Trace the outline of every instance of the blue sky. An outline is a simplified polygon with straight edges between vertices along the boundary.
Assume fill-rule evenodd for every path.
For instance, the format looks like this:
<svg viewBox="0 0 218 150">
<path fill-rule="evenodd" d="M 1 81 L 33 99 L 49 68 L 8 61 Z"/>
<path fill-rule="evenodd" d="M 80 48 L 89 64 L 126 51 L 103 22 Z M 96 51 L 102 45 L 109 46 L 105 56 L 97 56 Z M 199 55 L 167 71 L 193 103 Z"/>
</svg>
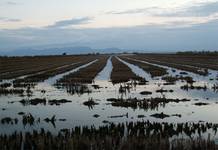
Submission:
<svg viewBox="0 0 218 150">
<path fill-rule="evenodd" d="M 159 51 L 196 50 L 217 50 L 218 45 L 215 39 L 218 38 L 218 0 L 171 0 L 169 1 L 157 0 L 71 0 L 59 1 L 61 0 L 18 0 L 14 1 L 0 0 L 0 51 L 7 51 L 21 48 L 63 44 L 69 44 L 77 46 L 89 46 L 93 48 L 99 48 L 116 47 L 124 49 L 129 49 L 155 51 Z"/>
</svg>

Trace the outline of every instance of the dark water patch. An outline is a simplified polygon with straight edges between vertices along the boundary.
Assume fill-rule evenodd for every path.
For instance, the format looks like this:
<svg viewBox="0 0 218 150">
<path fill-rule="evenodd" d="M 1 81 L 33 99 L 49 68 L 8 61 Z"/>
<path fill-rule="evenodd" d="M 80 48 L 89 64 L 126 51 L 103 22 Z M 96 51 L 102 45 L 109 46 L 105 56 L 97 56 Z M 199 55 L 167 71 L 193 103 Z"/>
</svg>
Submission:
<svg viewBox="0 0 218 150">
<path fill-rule="evenodd" d="M 171 116 L 166 114 L 165 115 L 162 111 L 161 113 L 156 113 L 149 116 L 153 117 L 163 119 Z"/>
<path fill-rule="evenodd" d="M 142 95 L 151 95 L 153 93 L 149 91 L 143 91 L 139 93 Z"/>
<path fill-rule="evenodd" d="M 58 119 L 58 120 L 63 122 L 67 121 L 67 119 L 63 119 L 65 118 L 61 119 Z"/>
<path fill-rule="evenodd" d="M 94 114 L 93 117 L 95 118 L 99 118 L 101 116 L 98 114 Z"/>
<path fill-rule="evenodd" d="M 31 113 L 27 113 L 29 114 L 24 114 L 23 117 L 22 121 L 24 126 L 28 125 L 27 124 L 31 126 L 35 124 L 36 122 L 39 123 L 40 121 L 40 120 L 38 117 L 37 121 Z"/>
<path fill-rule="evenodd" d="M 98 105 L 97 101 L 96 103 L 92 98 L 87 101 L 83 102 L 84 105 L 89 107 L 90 109 L 94 109 L 92 108 L 96 105 Z"/>
<path fill-rule="evenodd" d="M 164 83 L 162 84 L 167 86 L 168 85 L 175 85 L 177 83 L 173 82 L 165 82 L 167 83 Z"/>
<path fill-rule="evenodd" d="M 18 115 L 22 115 L 21 116 L 25 115 L 25 112 L 18 112 Z"/>
<path fill-rule="evenodd" d="M 165 76 L 161 78 L 163 79 L 161 80 L 164 80 L 169 83 L 174 83 L 179 80 L 183 81 L 187 81 L 186 82 L 191 84 L 195 82 L 191 76 Z"/>
<path fill-rule="evenodd" d="M 32 105 L 36 105 L 41 104 L 42 105 L 46 105 L 46 99 L 45 98 L 41 99 L 42 98 L 37 98 L 33 99 L 23 99 L 20 101 L 19 101 L 23 106 Z"/>
<path fill-rule="evenodd" d="M 171 93 L 174 92 L 172 89 L 168 90 L 166 90 L 162 88 L 157 90 L 156 89 L 156 93 L 169 93 L 167 92 Z"/>
<path fill-rule="evenodd" d="M 24 94 L 25 90 L 24 92 L 24 89 L 10 89 L 0 88 L 0 96 L 3 95 L 20 95 Z"/>
<path fill-rule="evenodd" d="M 135 90 L 138 85 L 143 86 L 141 85 L 145 85 L 148 83 L 145 81 L 146 82 L 142 81 L 131 80 L 131 81 L 124 83 L 120 84 L 119 87 L 119 93 L 123 94 L 126 93 L 124 94 L 129 93 L 131 93 L 132 90 Z"/>
<path fill-rule="evenodd" d="M 57 120 L 55 115 L 54 115 L 50 118 L 48 118 L 48 117 L 44 119 L 45 122 L 50 123 L 52 124 L 55 129 L 56 125 L 55 124 L 56 120 Z"/>
<path fill-rule="evenodd" d="M 179 73 L 182 75 L 188 75 L 188 73 L 187 72 L 183 72 L 183 71 Z"/>
<path fill-rule="evenodd" d="M 128 118 L 129 114 L 128 116 L 128 113 L 120 115 L 107 116 L 109 117 L 107 118 L 120 118 L 124 117 Z"/>
<path fill-rule="evenodd" d="M 215 91 L 213 92 L 218 92 L 218 83 L 214 84 L 213 83 L 212 89 Z"/>
<path fill-rule="evenodd" d="M 187 84 L 180 87 L 180 88 L 187 91 L 190 90 L 202 90 L 206 91 L 208 88 L 206 85 L 202 86 L 196 86 Z"/>
<path fill-rule="evenodd" d="M 29 87 L 34 88 L 36 85 L 37 84 L 32 82 L 30 83 L 26 83 L 19 81 L 15 81 L 17 80 L 13 81 L 13 87 L 16 88 L 25 88 Z M 22 80 L 24 79 L 20 79 L 18 80 Z"/>
<path fill-rule="evenodd" d="M 98 89 L 103 88 L 98 85 L 94 84 L 93 84 L 91 85 L 94 89 Z"/>
<path fill-rule="evenodd" d="M 149 109 L 153 110 L 158 108 L 161 107 L 165 107 L 166 104 L 172 102 L 176 103 L 183 102 L 191 101 L 188 99 L 175 99 L 161 98 L 157 98 L 141 99 L 141 100 L 136 98 L 128 99 L 122 99 L 110 98 L 106 100 L 112 103 L 110 103 L 110 104 L 115 107 L 122 107 L 135 109 L 139 108 L 140 109 L 150 110 Z"/>
<path fill-rule="evenodd" d="M 130 84 L 126 83 L 128 84 L 120 85 L 119 89 L 119 93 L 129 93 L 130 91 L 133 87 L 133 86 L 134 85 Z"/>
<path fill-rule="evenodd" d="M 10 125 L 17 124 L 18 123 L 18 119 L 16 118 L 14 119 L 10 117 L 6 117 L 2 119 L 1 120 L 1 124 L 12 124 Z"/>
<path fill-rule="evenodd" d="M 170 116 L 175 116 L 181 118 L 183 116 L 180 114 L 173 114 Z"/>
<path fill-rule="evenodd" d="M 92 92 L 92 90 L 87 86 L 89 85 L 76 83 L 66 84 L 62 83 L 58 83 L 54 85 L 56 86 L 55 87 L 59 89 L 66 89 L 67 93 L 71 93 L 69 94 L 73 95 L 75 94 L 82 95 L 86 93 L 88 93 L 88 94 Z"/>
<path fill-rule="evenodd" d="M 138 118 L 145 118 L 147 116 L 143 115 L 137 115 Z"/>
<path fill-rule="evenodd" d="M 202 106 L 209 105 L 209 103 L 201 102 L 197 102 L 199 103 L 194 103 L 194 105 L 198 106 Z"/>
<path fill-rule="evenodd" d="M 35 106 L 40 104 L 45 106 L 46 105 L 60 105 L 65 103 L 69 103 L 73 101 L 71 101 L 66 99 L 62 99 L 58 100 L 57 99 L 49 100 L 47 102 L 46 98 L 35 98 L 33 99 L 23 99 L 19 101 L 23 106 L 33 105 Z M 11 101 L 13 102 L 8 102 L 12 104 L 18 101 Z"/>
<path fill-rule="evenodd" d="M 2 83 L 1 85 L 0 83 L 0 88 L 7 88 L 11 87 L 12 84 L 10 83 Z"/>
<path fill-rule="evenodd" d="M 50 105 L 60 105 L 65 103 L 69 103 L 72 102 L 72 101 L 64 99 L 60 99 L 62 100 L 49 100 L 48 103 Z"/>
</svg>

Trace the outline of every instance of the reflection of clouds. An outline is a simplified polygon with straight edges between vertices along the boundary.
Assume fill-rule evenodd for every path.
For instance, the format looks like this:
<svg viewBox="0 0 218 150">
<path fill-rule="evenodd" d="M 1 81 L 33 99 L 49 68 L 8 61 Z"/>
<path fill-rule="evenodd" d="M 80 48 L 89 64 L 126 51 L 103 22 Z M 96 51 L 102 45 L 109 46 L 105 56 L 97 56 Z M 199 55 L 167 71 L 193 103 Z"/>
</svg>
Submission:
<svg viewBox="0 0 218 150">
<path fill-rule="evenodd" d="M 153 78 L 149 78 L 149 83 L 150 84 L 146 85 L 146 90 L 152 91 L 153 92 L 151 97 L 162 97 L 164 96 L 168 98 L 178 98 L 180 99 L 187 98 L 191 100 L 196 99 L 203 100 L 207 100 L 205 99 L 209 98 L 209 100 L 216 100 L 217 96 L 218 98 L 218 93 L 215 93 L 211 88 L 213 84 L 207 82 L 210 82 L 209 77 L 203 77 L 200 75 L 188 72 L 189 76 L 194 77 L 192 78 L 196 81 L 198 81 L 194 83 L 195 86 L 199 85 L 200 86 L 205 86 L 203 85 L 207 84 L 208 88 L 206 91 L 202 90 L 190 90 L 186 91 L 179 88 L 185 84 L 187 84 L 180 81 L 177 81 L 175 85 L 170 85 L 166 86 L 164 85 L 158 86 L 158 84 L 156 83 L 160 82 L 161 84 L 161 81 L 157 81 L 152 79 Z M 142 75 L 142 77 L 147 77 L 148 74 L 146 73 L 138 67 L 125 62 L 132 70 L 134 73 Z M 174 68 L 162 66 L 163 65 L 157 65 L 155 66 L 163 67 L 167 68 L 169 71 L 169 75 L 176 75 L 178 72 L 181 72 L 181 70 L 175 69 L 176 71 L 176 74 L 175 73 L 175 72 L 171 72 L 172 68 L 173 70 Z M 174 92 L 170 93 L 171 92 L 164 93 L 162 94 L 154 92 L 162 88 L 168 90 L 174 90 Z M 137 86 L 137 89 L 138 93 L 142 91 L 143 91 L 144 87 L 140 88 L 140 86 Z M 213 70 L 211 76 L 214 76 L 216 72 L 213 72 Z M 131 94 L 131 96 L 134 96 L 134 94 Z M 139 95 L 138 95 L 140 97 L 144 97 Z M 155 64 L 149 63 L 153 65 Z"/>
<path fill-rule="evenodd" d="M 75 96 L 68 95 L 65 91 L 61 91 L 55 88 L 47 83 L 40 83 L 36 88 L 34 92 L 35 97 L 41 96 L 40 91 L 42 88 L 46 90 L 46 99 L 69 99 L 73 102 L 66 105 L 62 105 L 58 107 L 45 106 L 45 107 L 40 106 L 38 107 L 21 107 L 18 102 L 13 105 L 9 105 L 7 102 L 12 100 L 10 99 L 14 97 L 0 97 L 0 104 L 4 103 L 10 111 L 8 113 L 12 116 L 17 116 L 17 112 L 21 110 L 25 112 L 30 112 L 38 117 L 45 118 L 52 115 L 56 114 L 58 118 L 65 118 L 68 120 L 65 122 L 56 122 L 57 130 L 64 128 L 71 128 L 76 125 L 101 125 L 103 120 L 107 120 L 117 122 L 135 121 L 140 120 L 136 116 L 142 114 L 146 116 L 146 120 L 161 122 L 183 122 L 192 121 L 197 122 L 200 120 L 212 122 L 218 122 L 216 115 L 212 115 L 218 113 L 217 105 L 211 105 L 200 107 L 192 105 L 195 102 L 175 103 L 166 104 L 165 108 L 159 106 L 158 110 L 146 111 L 138 109 L 134 110 L 129 108 L 114 107 L 106 104 L 106 99 L 109 98 L 115 97 L 115 98 L 119 97 L 119 92 L 117 92 L 119 88 L 119 84 L 114 86 L 108 80 L 98 81 L 98 79 L 95 83 L 102 87 L 109 87 L 100 89 L 100 92 L 95 92 L 88 94 L 90 95 L 85 94 L 80 96 L 74 95 Z M 193 99 L 196 97 L 201 97 L 206 93 L 199 91 L 192 91 L 186 92 L 179 89 L 179 87 L 185 83 L 178 82 L 178 85 L 166 86 L 163 88 L 176 90 L 172 93 L 165 93 L 166 97 L 177 98 L 188 98 Z M 149 85 L 141 86 L 137 86 L 135 91 L 133 91 L 125 98 L 128 98 L 128 96 L 140 98 L 146 98 L 137 94 L 144 89 L 154 91 L 159 88 L 155 83 L 149 83 Z M 83 106 L 82 103 L 90 98 L 88 97 L 92 97 L 95 99 L 99 99 L 99 105 L 90 112 L 88 108 Z M 151 114 L 158 113 L 162 112 L 172 115 L 173 114 L 180 114 L 183 116 L 181 118 L 175 117 L 170 117 L 162 120 L 150 117 Z M 39 124 L 32 129 L 39 129 L 43 127 L 47 130 L 52 130 L 51 125 L 47 124 Z M 112 116 L 122 114 L 126 114 L 128 111 L 129 118 L 124 117 L 118 119 L 108 118 L 108 116 Z M 12 126 L 10 131 L 17 130 L 23 130 L 22 126 Z M 93 119 L 93 114 L 99 114 L 101 117 L 98 119 Z M 4 128 L 0 128 L 0 132 L 3 133 L 9 129 Z M 160 96 L 162 95 L 156 95 L 157 93 L 153 92 L 153 97 Z M 6 115 L 5 112 L 1 115 Z M 56 132 L 56 129 L 51 132 Z M 16 98 L 19 100 L 21 98 Z M 109 75 L 103 74 L 107 76 Z M 211 93 L 207 94 L 210 95 Z"/>
<path fill-rule="evenodd" d="M 147 73 L 137 66 L 129 63 L 117 57 L 118 59 L 129 67 L 130 67 L 133 72 L 137 75 L 144 78 L 149 81 L 153 80 L 151 77 L 151 75 Z"/>
<path fill-rule="evenodd" d="M 106 65 L 104 69 L 99 73 L 95 79 L 95 80 L 99 81 L 97 80 L 101 80 L 106 81 L 104 80 L 109 81 L 110 79 L 110 75 L 112 71 L 113 65 L 112 67 L 111 56 L 108 60 Z"/>
</svg>

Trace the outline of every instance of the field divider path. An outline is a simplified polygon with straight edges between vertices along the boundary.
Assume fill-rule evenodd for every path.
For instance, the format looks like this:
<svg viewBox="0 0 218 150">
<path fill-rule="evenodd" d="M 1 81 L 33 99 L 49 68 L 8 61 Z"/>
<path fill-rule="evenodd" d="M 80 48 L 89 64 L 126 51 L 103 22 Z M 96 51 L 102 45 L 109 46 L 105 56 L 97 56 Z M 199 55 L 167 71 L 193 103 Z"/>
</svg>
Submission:
<svg viewBox="0 0 218 150">
<path fill-rule="evenodd" d="M 25 57 L 21 57 L 1 58 L 0 56 L 0 79 L 5 80 L 17 78 L 24 76 L 36 74 L 36 73 L 53 69 L 74 63 L 83 61 L 89 59 L 94 59 L 97 57 L 94 55 L 84 55 L 82 56 L 70 55 L 68 56 L 43 56 Z"/>
<path fill-rule="evenodd" d="M 64 76 L 57 82 L 67 84 L 82 83 L 92 83 L 94 79 L 98 74 L 98 73 L 102 71 L 106 65 L 108 58 L 108 56 L 103 56 L 99 58 L 98 59 L 98 60 L 91 64 L 86 67 L 82 68 L 79 69 L 79 70 Z"/>
<path fill-rule="evenodd" d="M 80 62 L 76 62 L 69 65 L 66 65 L 55 68 L 47 71 L 43 71 L 32 75 L 27 76 L 23 78 L 14 80 L 13 82 L 16 83 L 24 82 L 25 83 L 35 82 L 34 83 L 45 81 L 45 80 L 51 78 L 49 77 L 53 77 L 59 74 L 61 74 L 69 71 L 79 67 L 92 61 L 94 59 L 88 59 L 88 60 Z"/>
<path fill-rule="evenodd" d="M 215 60 L 218 60 L 218 55 L 214 54 L 215 55 L 197 54 L 199 55 L 193 54 L 149 54 L 147 55 L 142 55 L 145 56 L 147 58 L 153 59 L 161 61 L 164 61 L 170 63 L 176 63 L 178 64 L 190 66 L 199 68 L 204 69 L 218 70 L 218 62 Z"/>
<path fill-rule="evenodd" d="M 60 67 L 64 65 L 65 65 L 67 64 L 58 65 L 50 64 L 52 65 L 48 65 L 47 67 L 36 66 L 32 66 L 32 68 L 28 70 L 28 68 L 24 69 L 20 69 L 8 72 L 2 73 L 0 75 L 2 79 L 6 79 L 17 78 L 24 76 L 32 75 L 38 73 L 44 72 L 49 69 L 54 69 Z"/>
<path fill-rule="evenodd" d="M 78 71 L 83 68 L 87 67 L 98 61 L 98 59 L 96 59 L 94 60 L 79 66 L 71 70 L 57 75 L 46 80 L 45 82 L 52 84 L 55 84 L 55 82 L 60 82 L 60 81 L 63 77 L 71 74 Z"/>
<path fill-rule="evenodd" d="M 18 71 L 28 70 L 29 71 L 33 69 L 45 69 L 48 67 L 56 67 L 64 65 L 74 63 L 72 62 L 80 58 L 80 55 L 79 57 L 77 56 L 29 56 L 25 57 L 25 56 L 23 57 L 11 57 L 1 58 L 0 56 L 0 66 L 2 69 L 1 71 L 0 69 L 0 74 L 5 73 L 12 73 Z"/>
<path fill-rule="evenodd" d="M 116 57 L 112 57 L 112 63 L 113 67 L 111 75 L 111 80 L 113 84 L 125 82 L 127 82 L 131 80 L 136 80 L 140 81 L 145 80 L 141 77 L 140 77 L 133 72 L 127 65 L 122 62 Z"/>
<path fill-rule="evenodd" d="M 167 69 L 162 67 L 156 66 L 149 63 L 143 62 L 138 61 L 133 59 L 129 59 L 128 57 L 119 57 L 123 60 L 129 63 L 137 66 L 142 69 L 146 72 L 150 74 L 151 76 L 152 77 L 163 76 L 167 74 Z"/>
<path fill-rule="evenodd" d="M 201 69 L 203 68 L 196 67 L 194 66 L 181 64 L 175 63 L 166 62 L 153 59 L 152 57 L 152 59 L 140 57 L 130 57 L 132 58 L 148 62 L 154 64 L 156 64 L 169 67 L 177 69 L 186 71 L 201 75 L 205 76 L 206 74 L 207 76 L 208 72 L 204 70 Z"/>
</svg>

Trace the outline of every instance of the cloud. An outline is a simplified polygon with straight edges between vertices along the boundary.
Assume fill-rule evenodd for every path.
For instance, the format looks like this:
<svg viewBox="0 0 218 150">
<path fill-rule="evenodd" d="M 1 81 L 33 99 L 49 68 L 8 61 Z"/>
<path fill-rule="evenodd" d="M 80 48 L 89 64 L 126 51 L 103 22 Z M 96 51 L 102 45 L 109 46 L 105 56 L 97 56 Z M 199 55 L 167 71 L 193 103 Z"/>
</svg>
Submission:
<svg viewBox="0 0 218 150">
<path fill-rule="evenodd" d="M 21 19 L 17 19 L 4 17 L 0 17 L 0 22 L 21 22 L 22 20 Z"/>
<path fill-rule="evenodd" d="M 92 20 L 94 19 L 90 17 L 83 17 L 81 18 L 73 18 L 69 20 L 63 20 L 55 22 L 53 25 L 47 26 L 47 28 L 59 28 L 66 27 L 70 26 L 75 25 L 87 24 L 88 23 Z"/>
<path fill-rule="evenodd" d="M 6 2 L 6 4 L 11 5 L 17 5 L 19 3 L 8 1 L 10 2 Z"/>
<path fill-rule="evenodd" d="M 0 6 L 5 6 L 6 5 L 10 6 L 14 6 L 22 4 L 23 3 L 11 1 L 7 1 L 5 2 L 0 2 Z"/>
<path fill-rule="evenodd" d="M 163 8 L 157 7 L 150 7 L 148 8 L 144 8 L 132 9 L 121 11 L 114 11 L 106 12 L 106 14 L 122 15 L 125 14 L 142 14 L 140 13 L 147 14 L 152 14 L 156 11 L 160 11 L 161 10 L 162 12 Z"/>
<path fill-rule="evenodd" d="M 168 26 L 168 28 L 176 27 L 189 27 L 195 25 L 209 22 L 218 20 L 218 1 L 216 2 L 203 2 L 193 3 L 189 5 L 185 5 L 178 7 L 161 7 L 163 6 L 154 7 L 142 8 L 125 10 L 121 11 L 116 11 L 106 12 L 106 14 L 115 15 L 121 15 L 118 17 L 122 17 L 122 15 L 125 15 L 131 17 L 135 17 L 130 15 L 136 15 L 136 17 L 138 17 L 151 18 L 147 20 L 145 20 L 145 23 L 150 21 L 154 21 L 150 24 Z"/>
<path fill-rule="evenodd" d="M 218 2 L 203 2 L 205 3 L 201 2 L 203 3 L 197 3 L 194 5 L 189 7 L 179 8 L 174 10 L 174 11 L 162 13 L 156 14 L 156 16 L 169 17 L 206 17 L 211 16 L 217 14 L 218 14 Z"/>
<path fill-rule="evenodd" d="M 212 15 L 218 13 L 218 2 L 203 2 L 199 3 L 196 3 L 188 6 L 176 7 L 172 8 L 154 7 L 142 8 L 125 10 L 123 11 L 114 11 L 106 12 L 106 14 L 122 15 L 127 14 L 143 14 L 156 17 L 204 17 Z"/>
<path fill-rule="evenodd" d="M 9 1 L 4 4 L 11 5 L 17 5 L 21 4 L 13 1 Z"/>
<path fill-rule="evenodd" d="M 218 20 L 187 27 L 175 28 L 165 28 L 162 26 L 153 25 L 147 26 L 123 27 L 117 28 L 94 28 L 90 29 L 60 28 L 27 28 L 12 30 L 0 30 L 0 40 L 2 43 L 0 46 L 0 51 L 6 50 L 19 49 L 25 47 L 29 47 L 33 48 L 36 46 L 51 45 L 54 47 L 57 45 L 61 44 L 65 46 L 68 45 L 73 47 L 78 46 L 87 46 L 98 49 L 110 47 L 115 47 L 128 50 L 129 49 L 142 50 L 159 51 L 163 50 L 167 51 L 188 50 L 216 50 L 218 46 L 217 40 L 218 36 Z M 178 21 L 173 23 L 178 24 L 183 23 Z"/>
</svg>

